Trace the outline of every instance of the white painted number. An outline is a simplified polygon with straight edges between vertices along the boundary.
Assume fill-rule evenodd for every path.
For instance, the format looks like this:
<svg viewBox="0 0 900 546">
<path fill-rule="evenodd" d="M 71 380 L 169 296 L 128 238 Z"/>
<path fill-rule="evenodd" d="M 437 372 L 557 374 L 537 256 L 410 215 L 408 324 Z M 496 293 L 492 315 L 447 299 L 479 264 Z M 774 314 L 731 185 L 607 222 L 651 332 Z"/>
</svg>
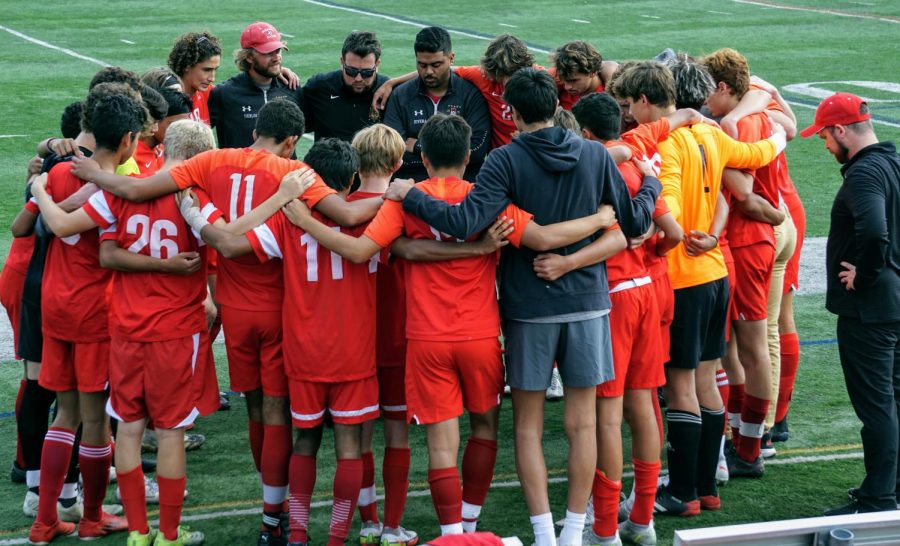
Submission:
<svg viewBox="0 0 900 546">
<path fill-rule="evenodd" d="M 171 221 L 163 219 L 157 220 L 151 224 L 148 215 L 137 214 L 130 217 L 126 224 L 126 233 L 139 236 L 128 248 L 128 252 L 139 253 L 149 244 L 151 257 L 164 259 L 172 257 L 180 253 L 176 241 L 163 236 L 174 237 L 178 236 L 178 226 Z M 162 252 L 164 248 L 166 252 L 164 257 Z"/>
<path fill-rule="evenodd" d="M 307 233 L 304 233 L 300 239 L 301 246 L 306 246 L 307 270 L 307 282 L 318 282 L 318 254 L 319 244 L 317 240 Z M 331 275 L 333 280 L 341 280 L 343 277 L 343 259 L 339 254 L 330 251 L 331 263 Z M 340 226 L 332 226 L 332 228 L 340 233 Z"/>
<path fill-rule="evenodd" d="M 241 192 L 241 173 L 234 173 L 229 177 L 231 181 L 230 211 L 229 221 L 233 221 L 238 218 L 237 205 L 239 196 Z M 245 184 L 244 193 L 243 211 L 241 215 L 249 213 L 252 209 L 252 199 L 255 179 L 255 175 L 247 175 L 242 178 Z"/>
</svg>

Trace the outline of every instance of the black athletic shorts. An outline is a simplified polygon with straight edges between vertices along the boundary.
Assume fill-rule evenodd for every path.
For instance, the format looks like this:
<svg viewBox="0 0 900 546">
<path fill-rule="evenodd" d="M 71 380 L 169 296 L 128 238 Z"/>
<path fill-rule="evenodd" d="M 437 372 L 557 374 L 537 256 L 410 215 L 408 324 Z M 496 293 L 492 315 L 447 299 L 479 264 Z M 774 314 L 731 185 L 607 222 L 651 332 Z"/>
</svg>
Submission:
<svg viewBox="0 0 900 546">
<path fill-rule="evenodd" d="M 724 278 L 719 280 L 687 288 L 674 290 L 674 317 L 670 327 L 670 360 L 666 365 L 675 368 L 696 369 L 701 361 L 713 360 L 723 356 L 725 349 L 725 332 L 728 307 L 728 279 Z"/>
</svg>

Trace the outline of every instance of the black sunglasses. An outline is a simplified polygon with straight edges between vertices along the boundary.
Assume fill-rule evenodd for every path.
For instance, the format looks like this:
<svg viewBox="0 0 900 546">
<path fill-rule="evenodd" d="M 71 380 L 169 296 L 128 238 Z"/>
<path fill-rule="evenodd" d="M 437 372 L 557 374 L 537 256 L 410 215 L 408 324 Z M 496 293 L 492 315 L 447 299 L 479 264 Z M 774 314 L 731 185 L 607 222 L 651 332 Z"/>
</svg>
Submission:
<svg viewBox="0 0 900 546">
<path fill-rule="evenodd" d="M 349 77 L 354 78 L 359 75 L 364 79 L 370 78 L 376 74 L 377 68 L 371 68 L 361 69 L 345 65 L 343 65 L 343 69 L 345 74 Z"/>
</svg>

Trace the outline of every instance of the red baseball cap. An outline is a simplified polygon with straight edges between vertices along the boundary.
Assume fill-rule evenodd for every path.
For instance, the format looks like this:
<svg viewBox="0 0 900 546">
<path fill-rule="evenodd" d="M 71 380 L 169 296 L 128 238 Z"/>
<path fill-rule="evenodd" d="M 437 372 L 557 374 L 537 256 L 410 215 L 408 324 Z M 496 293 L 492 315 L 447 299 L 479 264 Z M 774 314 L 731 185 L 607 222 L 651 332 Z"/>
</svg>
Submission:
<svg viewBox="0 0 900 546">
<path fill-rule="evenodd" d="M 286 45 L 282 42 L 280 33 L 270 24 L 263 22 L 255 22 L 244 29 L 241 35 L 240 42 L 242 48 L 247 49 L 251 48 L 265 54 L 280 49 L 287 49 Z"/>
<path fill-rule="evenodd" d="M 814 123 L 800 132 L 801 136 L 805 138 L 818 133 L 826 127 L 836 125 L 848 125 L 871 119 L 868 108 L 863 106 L 867 104 L 861 97 L 850 93 L 838 92 L 821 102 L 816 111 Z"/>
</svg>

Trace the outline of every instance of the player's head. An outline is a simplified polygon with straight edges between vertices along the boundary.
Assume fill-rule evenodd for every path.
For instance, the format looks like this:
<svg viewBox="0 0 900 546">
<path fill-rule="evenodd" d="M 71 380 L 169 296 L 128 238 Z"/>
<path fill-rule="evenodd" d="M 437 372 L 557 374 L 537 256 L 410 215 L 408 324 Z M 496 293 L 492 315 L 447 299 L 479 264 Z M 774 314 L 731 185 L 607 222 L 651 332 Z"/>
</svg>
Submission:
<svg viewBox="0 0 900 546">
<path fill-rule="evenodd" d="M 160 142 L 164 142 L 166 137 L 167 129 L 172 124 L 180 120 L 189 119 L 192 108 L 192 104 L 190 98 L 184 93 L 180 91 L 168 88 L 163 88 L 160 93 L 167 105 L 167 110 L 165 118 L 158 123 L 158 127 L 154 136 Z"/>
<path fill-rule="evenodd" d="M 234 52 L 235 63 L 240 71 L 254 73 L 264 78 L 273 78 L 278 76 L 282 69 L 282 52 L 288 49 L 286 44 L 282 42 L 281 35 L 271 24 L 263 22 L 255 22 L 246 27 L 241 34 L 240 43 L 241 48 Z"/>
<path fill-rule="evenodd" d="M 558 106 L 554 114 L 553 121 L 555 126 L 561 127 L 569 130 L 575 133 L 576 135 L 581 134 L 581 128 L 573 112 L 566 110 L 559 106 Z"/>
<path fill-rule="evenodd" d="M 722 116 L 730 112 L 749 89 L 750 81 L 750 70 L 746 58 L 734 49 L 722 48 L 700 59 L 700 63 L 708 72 L 715 83 L 715 87 L 708 97 L 707 105 L 714 117 Z"/>
<path fill-rule="evenodd" d="M 84 133 L 93 133 L 93 116 L 96 104 L 101 100 L 110 96 L 123 95 L 143 106 L 140 95 L 133 89 L 127 85 L 122 83 L 104 83 L 96 85 L 89 93 L 82 110 L 81 121 L 81 128 Z M 149 114 L 145 114 L 145 120 L 149 118 Z"/>
<path fill-rule="evenodd" d="M 352 141 L 352 146 L 359 156 L 359 172 L 361 176 L 373 175 L 378 176 L 390 175 L 400 167 L 405 149 L 405 144 L 399 133 L 394 129 L 386 125 L 378 123 L 363 129 L 356 133 Z"/>
<path fill-rule="evenodd" d="M 77 137 L 81 131 L 81 116 L 84 105 L 84 101 L 77 101 L 66 106 L 61 116 L 60 123 L 60 130 L 63 138 L 69 138 L 73 139 Z"/>
<path fill-rule="evenodd" d="M 599 51 L 592 45 L 585 41 L 577 40 L 567 43 L 557 48 L 550 57 L 555 66 L 558 78 L 562 81 L 567 92 L 577 95 L 583 95 L 592 91 L 596 87 L 593 83 L 601 68 L 603 59 Z"/>
<path fill-rule="evenodd" d="M 304 131 L 304 117 L 301 109 L 294 102 L 282 99 L 276 99 L 265 104 L 259 111 L 254 132 L 254 139 L 268 138 L 273 140 L 276 145 L 283 145 L 282 153 L 287 153 L 286 157 L 290 157 L 293 153 L 294 146 Z"/>
<path fill-rule="evenodd" d="M 663 64 L 653 61 L 644 61 L 635 64 L 624 70 L 619 76 L 615 78 L 611 86 L 612 94 L 626 101 L 631 114 L 639 124 L 656 120 L 656 109 L 665 109 L 674 105 L 676 97 L 675 82 L 671 70 Z"/>
<path fill-rule="evenodd" d="M 606 92 L 615 98 L 619 105 L 622 114 L 621 121 L 621 132 L 625 132 L 629 129 L 634 127 L 637 123 L 630 111 L 628 103 L 626 99 L 616 94 L 616 79 L 620 76 L 628 69 L 638 64 L 641 61 L 628 60 L 620 63 L 615 71 L 609 79 L 607 86 Z"/>
<path fill-rule="evenodd" d="M 164 153 L 166 160 L 184 161 L 198 154 L 215 148 L 215 142 L 210 128 L 204 123 L 188 119 L 183 119 L 172 122 L 165 133 L 164 146 Z"/>
<path fill-rule="evenodd" d="M 346 37 L 342 47 L 341 62 L 343 82 L 346 87 L 351 89 L 356 93 L 363 93 L 375 83 L 380 62 L 380 58 L 382 51 L 381 45 L 374 32 L 362 31 L 353 31 Z"/>
<path fill-rule="evenodd" d="M 520 121 L 526 125 L 552 120 L 558 104 L 558 94 L 555 80 L 547 72 L 529 67 L 521 69 L 512 75 L 506 83 L 503 98 L 512 109 L 514 121 L 518 127 Z"/>
<path fill-rule="evenodd" d="M 675 84 L 676 94 L 676 99 L 675 103 L 677 108 L 691 108 L 699 110 L 703 106 L 711 92 L 715 89 L 716 85 L 709 73 L 706 69 L 684 53 L 680 53 L 666 63 L 672 73 Z"/>
<path fill-rule="evenodd" d="M 464 169 L 469 160 L 470 150 L 471 128 L 461 116 L 451 116 L 441 113 L 437 113 L 428 119 L 419 132 L 419 140 L 422 150 L 423 161 L 428 171 L 440 169 Z"/>
<path fill-rule="evenodd" d="M 451 67 L 454 57 L 450 35 L 444 28 L 434 26 L 424 28 L 416 35 L 414 46 L 417 72 L 425 88 L 443 91 L 448 84 L 451 74 Z"/>
<path fill-rule="evenodd" d="M 582 129 L 582 135 L 586 138 L 591 140 L 606 141 L 618 139 L 620 135 L 621 121 L 621 113 L 619 104 L 612 96 L 606 93 L 592 93 L 581 98 L 573 107 L 573 113 Z"/>
<path fill-rule="evenodd" d="M 497 37 L 489 43 L 480 61 L 480 65 L 486 77 L 499 83 L 504 86 L 508 79 L 517 71 L 523 68 L 532 66 L 534 62 L 534 57 L 529 51 L 527 45 L 520 39 L 507 33 Z"/>
<path fill-rule="evenodd" d="M 168 111 L 168 104 L 161 94 L 155 89 L 142 83 L 140 91 L 142 101 L 147 109 L 150 116 L 151 128 L 153 123 L 157 123 L 165 119 Z"/>
<path fill-rule="evenodd" d="M 215 75 L 221 61 L 222 50 L 218 39 L 212 34 L 208 32 L 197 33 L 193 32 L 180 36 L 174 44 L 169 54 L 167 63 L 170 69 L 181 79 L 183 90 L 190 95 L 198 91 L 205 92 L 215 80 Z"/>
<path fill-rule="evenodd" d="M 355 174 L 359 167 L 359 158 L 357 153 L 349 143 L 336 138 L 326 138 L 317 142 L 312 146 L 303 159 L 306 164 L 313 168 L 328 186 L 340 193 L 345 193 L 350 189 Z"/>
<path fill-rule="evenodd" d="M 180 81 L 173 71 L 166 67 L 153 67 L 142 74 L 140 78 L 141 82 L 152 87 L 157 90 L 168 88 L 182 91 L 182 86 Z"/>
<path fill-rule="evenodd" d="M 147 120 L 147 111 L 139 102 L 123 94 L 115 94 L 103 97 L 93 103 L 92 113 L 93 125 L 93 132 L 97 150 L 104 150 L 117 154 L 120 164 L 132 156 L 137 144 L 138 137 Z"/>
<path fill-rule="evenodd" d="M 112 66 L 110 67 L 105 67 L 100 70 L 94 75 L 89 84 L 89 91 L 93 89 L 96 85 L 103 83 L 122 83 L 126 84 L 134 90 L 140 92 L 141 90 L 141 83 L 136 73 L 119 67 Z"/>
</svg>

